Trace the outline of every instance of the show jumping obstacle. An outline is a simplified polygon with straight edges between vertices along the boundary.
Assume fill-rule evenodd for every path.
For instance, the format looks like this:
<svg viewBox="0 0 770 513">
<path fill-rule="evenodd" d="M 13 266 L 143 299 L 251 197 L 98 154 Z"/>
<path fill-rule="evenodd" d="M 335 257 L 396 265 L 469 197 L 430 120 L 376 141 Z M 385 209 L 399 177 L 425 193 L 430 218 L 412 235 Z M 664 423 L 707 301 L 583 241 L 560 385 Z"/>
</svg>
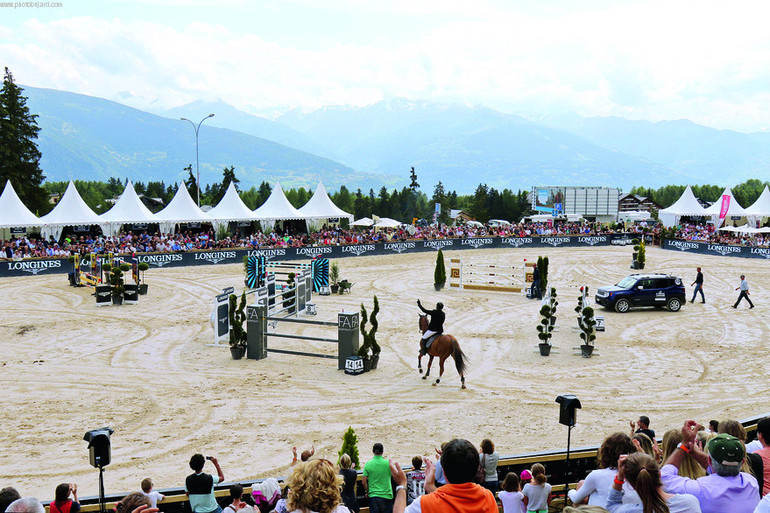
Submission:
<svg viewBox="0 0 770 513">
<path fill-rule="evenodd" d="M 246 283 L 249 288 L 255 289 L 264 286 L 269 276 L 279 276 L 285 280 L 291 272 L 297 275 L 302 271 L 309 271 L 312 277 L 312 288 L 314 292 L 319 292 L 324 288 L 329 288 L 329 260 L 325 258 L 315 258 L 309 263 L 283 262 L 269 261 L 263 256 L 251 256 L 247 258 L 246 271 Z"/>
<path fill-rule="evenodd" d="M 460 258 L 451 258 L 450 263 L 450 287 L 472 290 L 524 293 L 526 288 L 525 283 L 531 282 L 531 271 L 526 262 L 521 266 L 507 266 L 487 264 L 463 264 Z"/>
</svg>

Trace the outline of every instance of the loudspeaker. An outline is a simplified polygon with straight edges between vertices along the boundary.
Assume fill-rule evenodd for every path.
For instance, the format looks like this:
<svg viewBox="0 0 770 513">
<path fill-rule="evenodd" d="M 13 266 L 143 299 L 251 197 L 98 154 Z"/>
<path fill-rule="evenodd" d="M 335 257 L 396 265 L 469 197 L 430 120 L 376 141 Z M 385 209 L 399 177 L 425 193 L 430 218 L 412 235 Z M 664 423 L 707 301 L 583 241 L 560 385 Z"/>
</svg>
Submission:
<svg viewBox="0 0 770 513">
<path fill-rule="evenodd" d="M 576 422 L 576 409 L 581 409 L 581 404 L 578 398 L 573 394 L 564 394 L 557 397 L 555 401 L 560 404 L 560 410 L 559 423 L 568 426 L 574 426 Z"/>
<path fill-rule="evenodd" d="M 100 468 L 109 465 L 111 458 L 111 448 L 110 435 L 115 431 L 111 428 L 105 426 L 104 428 L 93 430 L 86 433 L 84 437 L 85 441 L 89 442 L 89 460 L 91 465 L 96 468 Z"/>
</svg>

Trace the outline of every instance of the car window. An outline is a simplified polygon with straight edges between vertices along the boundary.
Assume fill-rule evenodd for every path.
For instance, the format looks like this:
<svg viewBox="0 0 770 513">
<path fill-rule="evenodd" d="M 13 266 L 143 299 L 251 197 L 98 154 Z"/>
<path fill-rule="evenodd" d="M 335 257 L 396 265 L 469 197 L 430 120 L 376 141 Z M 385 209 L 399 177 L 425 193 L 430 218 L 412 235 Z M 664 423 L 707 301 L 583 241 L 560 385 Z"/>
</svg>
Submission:
<svg viewBox="0 0 770 513">
<path fill-rule="evenodd" d="M 631 277 L 629 276 L 620 281 L 617 285 L 618 287 L 626 289 L 633 287 L 637 280 L 635 277 Z"/>
<path fill-rule="evenodd" d="M 637 288 L 641 287 L 643 289 L 649 289 L 653 288 L 653 280 L 651 279 L 643 279 L 638 281 Z"/>
<path fill-rule="evenodd" d="M 658 289 L 666 288 L 671 286 L 672 284 L 670 279 L 668 278 L 659 278 L 651 281 L 653 281 L 652 287 Z"/>
</svg>

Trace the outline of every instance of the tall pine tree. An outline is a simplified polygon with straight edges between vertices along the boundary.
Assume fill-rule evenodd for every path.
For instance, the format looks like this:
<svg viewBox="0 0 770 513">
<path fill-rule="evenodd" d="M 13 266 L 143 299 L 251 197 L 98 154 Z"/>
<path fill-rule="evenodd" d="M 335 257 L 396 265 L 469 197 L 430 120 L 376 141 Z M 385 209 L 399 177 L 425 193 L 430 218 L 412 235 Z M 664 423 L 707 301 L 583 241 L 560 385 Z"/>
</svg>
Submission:
<svg viewBox="0 0 770 513">
<path fill-rule="evenodd" d="M 38 116 L 31 114 L 26 104 L 27 98 L 22 95 L 23 89 L 15 84 L 10 70 L 6 67 L 0 98 L 0 187 L 4 187 L 7 180 L 10 180 L 23 203 L 34 213 L 42 215 L 48 212 L 47 192 L 42 188 L 44 175 L 39 163 L 41 156 L 36 143 L 40 130 L 36 121 Z"/>
</svg>

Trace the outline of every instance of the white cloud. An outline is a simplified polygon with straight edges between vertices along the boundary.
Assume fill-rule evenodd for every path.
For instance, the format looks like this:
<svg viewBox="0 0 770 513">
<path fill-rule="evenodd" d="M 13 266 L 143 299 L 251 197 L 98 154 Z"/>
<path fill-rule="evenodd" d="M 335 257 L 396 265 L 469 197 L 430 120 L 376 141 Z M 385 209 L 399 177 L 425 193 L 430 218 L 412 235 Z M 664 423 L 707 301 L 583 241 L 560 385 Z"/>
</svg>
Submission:
<svg viewBox="0 0 770 513">
<path fill-rule="evenodd" d="M 123 21 L 117 18 L 75 17 L 43 22 L 30 20 L 19 26 L 0 26 L 0 53 L 20 83 L 62 89 L 113 99 L 129 98 L 133 106 L 174 106 L 198 99 L 218 98 L 249 110 L 346 104 L 361 105 L 394 96 L 483 104 L 511 111 L 522 110 L 575 111 L 584 115 L 622 115 L 633 118 L 670 119 L 685 117 L 716 127 L 755 129 L 770 127 L 768 72 L 770 68 L 770 35 L 763 26 L 768 9 L 763 2 L 747 2 L 728 8 L 720 2 L 612 2 L 592 8 L 516 9 L 506 3 L 429 0 L 425 2 L 358 0 L 338 0 L 325 4 L 330 17 L 316 22 L 329 27 L 334 16 L 344 11 L 352 17 L 381 16 L 383 25 L 363 39 L 340 33 L 339 43 L 320 35 L 316 45 L 279 43 L 262 35 L 233 30 L 218 17 L 213 21 L 203 20 L 180 27 L 165 21 Z M 410 38 L 390 37 L 405 18 L 421 26 Z M 275 21 L 290 30 L 296 20 L 277 17 Z M 309 0 L 294 0 L 299 7 L 317 5 Z M 154 2 L 147 3 L 173 6 L 177 0 Z M 266 3 L 264 16 L 276 14 Z"/>
</svg>

